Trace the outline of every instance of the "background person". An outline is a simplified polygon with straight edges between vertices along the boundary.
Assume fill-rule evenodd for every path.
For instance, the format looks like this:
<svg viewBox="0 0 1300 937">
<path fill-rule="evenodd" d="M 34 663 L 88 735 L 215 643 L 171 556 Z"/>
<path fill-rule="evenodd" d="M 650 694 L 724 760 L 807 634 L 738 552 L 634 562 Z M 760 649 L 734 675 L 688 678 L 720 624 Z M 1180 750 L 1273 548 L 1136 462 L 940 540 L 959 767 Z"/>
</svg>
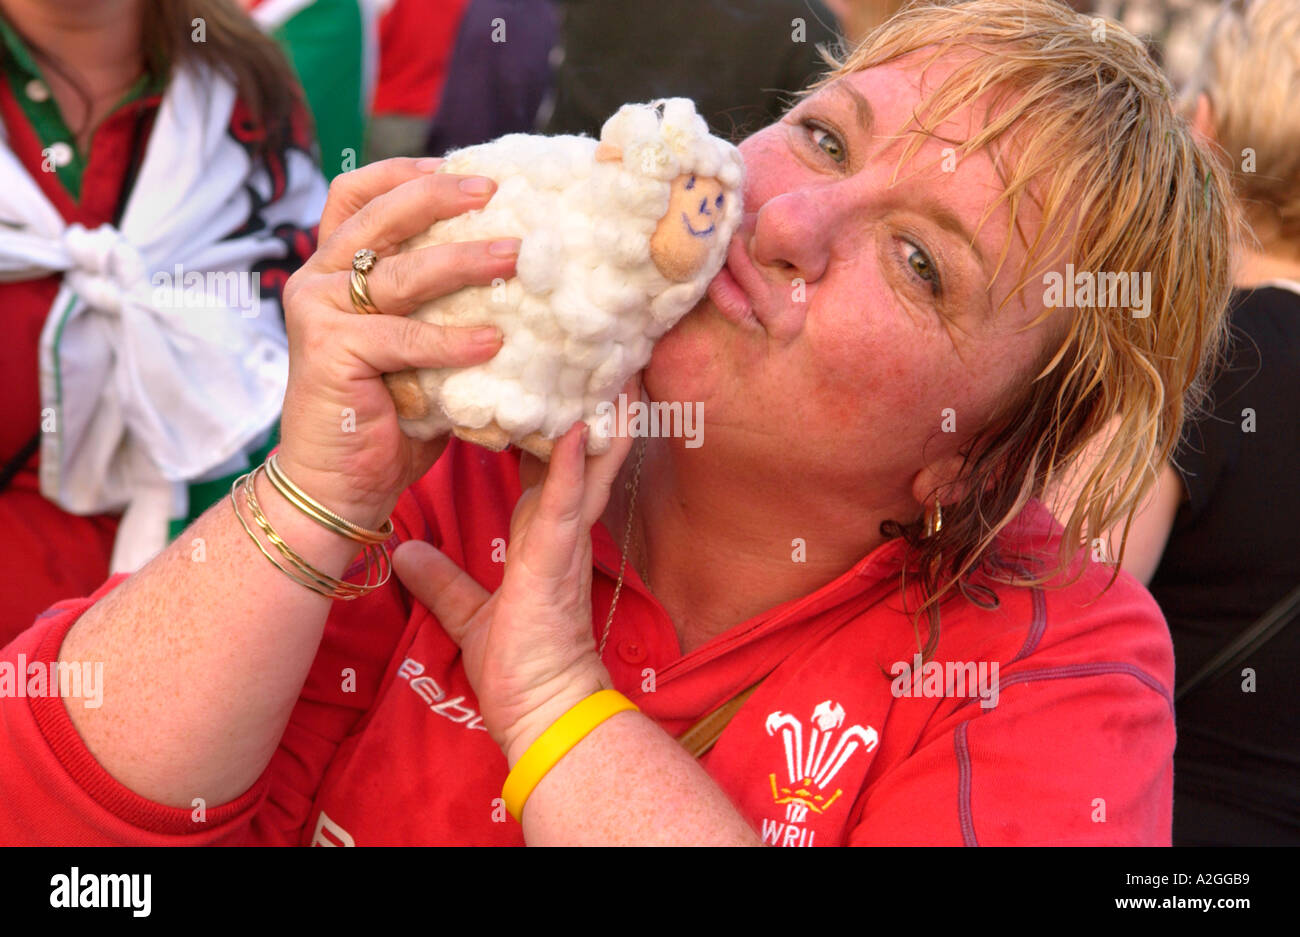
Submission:
<svg viewBox="0 0 1300 937">
<path fill-rule="evenodd" d="M 1300 120 L 1292 99 L 1300 80 L 1300 4 L 1293 0 L 1258 0 L 1249 4 L 1226 4 L 1208 36 L 1201 68 L 1187 96 L 1197 129 L 1217 145 L 1253 232 L 1237 246 L 1235 288 L 1230 301 L 1231 341 L 1203 415 L 1187 427 L 1173 463 L 1164 467 L 1152 496 L 1135 519 L 1122 565 L 1149 586 L 1169 622 L 1182 685 L 1300 585 L 1300 504 L 1294 496 L 1294 473 L 1300 450 L 1300 204 Z M 1179 700 L 1175 784 L 1175 844 L 1300 844 L 1300 714 L 1289 687 L 1300 666 L 1300 630 L 1292 620 L 1275 637 Z"/>
<path fill-rule="evenodd" d="M 542 123 L 541 112 L 552 88 L 552 56 L 555 52 L 558 10 L 552 0 L 470 0 L 460 21 L 446 77 L 423 150 L 438 157 L 454 149 L 486 142 L 506 134 L 538 132 Z M 622 6 L 613 11 L 618 15 L 627 11 Z"/>
<path fill-rule="evenodd" d="M 10 329 L 0 355 L 9 414 L 0 427 L 0 511 L 0 641 L 9 641 L 55 600 L 96 587 L 113 571 L 139 567 L 222 494 L 242 468 L 269 451 L 285 382 L 287 352 L 278 289 L 314 246 L 312 231 L 324 200 L 325 184 L 311 157 L 309 129 L 292 75 L 277 50 L 233 4 L 217 0 L 90 0 L 55 4 L 6 0 L 0 4 L 0 182 L 0 297 Z M 206 282 L 189 297 L 214 302 L 211 310 L 187 308 L 176 265 Z M 243 293 L 209 296 L 208 273 L 232 276 Z M 166 308 L 154 308 L 154 273 L 170 284 Z M 196 18 L 203 20 L 204 42 L 192 41 Z"/>
<path fill-rule="evenodd" d="M 379 21 L 379 68 L 367 141 L 366 162 L 397 156 L 417 157 L 423 154 L 430 123 L 438 109 L 451 64 L 452 52 L 467 4 L 466 0 L 395 0 Z M 479 87 L 477 97 L 479 109 L 492 109 L 497 103 L 490 87 Z"/>
</svg>

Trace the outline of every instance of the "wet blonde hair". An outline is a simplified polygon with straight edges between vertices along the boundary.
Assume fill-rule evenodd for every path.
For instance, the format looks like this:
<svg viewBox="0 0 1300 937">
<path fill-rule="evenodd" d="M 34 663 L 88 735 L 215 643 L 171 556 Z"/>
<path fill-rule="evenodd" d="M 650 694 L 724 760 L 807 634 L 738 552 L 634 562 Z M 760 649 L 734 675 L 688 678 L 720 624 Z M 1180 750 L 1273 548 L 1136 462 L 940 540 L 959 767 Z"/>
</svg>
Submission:
<svg viewBox="0 0 1300 937">
<path fill-rule="evenodd" d="M 1198 72 L 1185 92 L 1184 108 L 1189 110 L 1202 91 L 1210 100 L 1215 141 L 1224 149 L 1233 184 L 1249 221 L 1263 236 L 1289 245 L 1288 254 L 1300 255 L 1300 104 L 1293 98 L 1300 85 L 1300 0 L 1257 0 L 1224 3 L 1209 32 Z M 1253 153 L 1254 166 L 1247 172 L 1248 149 Z"/>
<path fill-rule="evenodd" d="M 835 70 L 817 85 L 915 53 L 922 65 L 953 54 L 959 63 L 943 84 L 917 106 L 899 169 L 952 113 L 985 98 L 976 135 L 956 146 L 958 156 L 1001 145 L 996 163 L 1010 164 L 1004 191 L 980 223 L 1004 200 L 1013 219 L 994 279 L 1007 260 L 1022 200 L 1039 203 L 1043 217 L 1006 304 L 1024 289 L 1041 296 L 1043 271 L 1057 260 L 1070 260 L 1078 271 L 1151 273 L 1150 317 L 1136 319 L 1126 310 L 1102 307 L 1043 311 L 1026 328 L 1040 325 L 1055 311 L 1062 321 L 1035 373 L 965 448 L 962 478 L 951 490 L 934 492 L 943 502 L 941 530 L 926 537 L 919 522 L 886 524 L 886 533 L 907 538 L 931 623 L 927 655 L 938 641 L 937 604 L 956 587 L 974 599 L 973 574 L 981 570 L 1020 583 L 1047 583 L 1071 567 L 1087 532 L 1100 532 L 1129 521 L 1176 443 L 1188 407 L 1200 401 L 1208 366 L 1221 348 L 1231 284 L 1231 246 L 1238 221 L 1226 176 L 1175 109 L 1173 91 L 1140 42 L 1113 22 L 1087 17 L 1051 0 L 977 0 L 967 3 L 918 3 L 904 8 L 843 59 L 828 58 Z M 1106 443 L 1080 482 L 1056 563 L 1027 565 L 996 550 L 999 534 L 1031 499 L 1053 489 L 1097 437 Z M 1079 563 L 1065 582 L 1083 573 Z"/>
</svg>

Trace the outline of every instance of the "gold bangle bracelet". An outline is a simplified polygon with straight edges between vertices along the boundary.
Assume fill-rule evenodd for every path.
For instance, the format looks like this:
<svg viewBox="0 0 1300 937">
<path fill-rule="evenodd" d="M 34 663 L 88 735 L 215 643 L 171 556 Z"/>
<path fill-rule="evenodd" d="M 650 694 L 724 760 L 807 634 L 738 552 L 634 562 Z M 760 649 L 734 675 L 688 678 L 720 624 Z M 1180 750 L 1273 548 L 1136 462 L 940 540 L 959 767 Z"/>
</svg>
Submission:
<svg viewBox="0 0 1300 937">
<path fill-rule="evenodd" d="M 372 586 L 370 580 L 374 566 L 370 554 L 373 545 L 367 545 L 363 551 L 367 566 L 364 584 L 349 583 L 329 576 L 317 570 L 291 548 L 273 529 L 261 509 L 255 493 L 255 483 L 260 467 L 254 470 L 245 486 L 245 498 L 255 521 L 267 538 L 285 558 L 289 560 L 303 575 L 328 590 L 328 594 L 338 597 L 362 595 L 386 581 L 386 576 Z M 381 563 L 379 569 L 384 571 Z"/>
<path fill-rule="evenodd" d="M 264 464 L 267 478 L 280 494 L 301 511 L 329 529 L 349 539 L 368 544 L 384 543 L 393 535 L 393 526 L 391 518 L 387 519 L 382 527 L 377 530 L 367 529 L 346 520 L 309 496 L 290 480 L 279 467 L 277 454 L 273 454 Z"/>
<path fill-rule="evenodd" d="M 365 584 L 348 583 L 315 569 L 287 546 L 272 530 L 268 521 L 257 505 L 255 492 L 252 499 L 256 523 L 265 531 L 271 530 L 268 536 L 283 556 L 301 570 L 301 574 L 296 574 L 273 556 L 258 540 L 239 511 L 234 489 L 232 486 L 232 501 L 241 524 L 262 553 L 269 561 L 293 580 L 313 591 L 331 598 L 354 599 L 384 584 L 391 573 L 391 564 L 385 546 L 367 545 L 364 550 L 367 563 L 367 575 Z M 236 486 L 242 485 L 247 502 L 249 493 L 253 492 L 256 470 L 236 481 Z M 376 583 L 370 583 L 371 571 L 376 567 L 369 554 L 372 549 L 377 550 L 381 577 Z"/>
<path fill-rule="evenodd" d="M 313 567 L 290 547 L 275 531 L 261 510 L 255 494 L 256 477 L 263 467 L 259 467 L 235 480 L 231 489 L 231 502 L 236 518 L 262 554 L 279 570 L 299 584 L 329 598 L 351 600 L 366 594 L 385 584 L 392 575 L 391 559 L 384 544 L 367 543 L 362 551 L 366 561 L 366 575 L 364 583 L 350 583 L 327 574 Z M 297 571 L 289 569 L 263 545 L 241 513 L 237 494 L 242 489 L 254 521 L 285 560 L 294 566 Z M 371 583 L 372 575 L 377 571 L 379 579 Z"/>
</svg>

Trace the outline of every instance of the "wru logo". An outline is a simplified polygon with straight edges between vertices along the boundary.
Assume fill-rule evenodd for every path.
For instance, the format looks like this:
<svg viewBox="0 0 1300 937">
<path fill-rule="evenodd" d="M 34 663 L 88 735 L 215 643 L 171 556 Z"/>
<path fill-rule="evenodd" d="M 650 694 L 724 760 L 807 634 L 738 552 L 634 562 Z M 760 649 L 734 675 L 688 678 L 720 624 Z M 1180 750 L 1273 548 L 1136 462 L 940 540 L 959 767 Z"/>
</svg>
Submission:
<svg viewBox="0 0 1300 937">
<path fill-rule="evenodd" d="M 827 796 L 827 788 L 841 769 L 859 749 L 870 752 L 878 745 L 878 734 L 875 728 L 852 725 L 836 736 L 845 719 L 845 709 L 837 703 L 827 700 L 815 706 L 811 718 L 812 725 L 805 750 L 802 722 L 793 715 L 775 711 L 768 716 L 765 727 L 769 737 L 781 733 L 784 745 L 788 786 L 778 786 L 776 772 L 769 775 L 775 804 L 785 804 L 787 823 L 802 823 L 810 811 L 820 815 L 826 812 L 843 792 L 838 788 Z"/>
</svg>

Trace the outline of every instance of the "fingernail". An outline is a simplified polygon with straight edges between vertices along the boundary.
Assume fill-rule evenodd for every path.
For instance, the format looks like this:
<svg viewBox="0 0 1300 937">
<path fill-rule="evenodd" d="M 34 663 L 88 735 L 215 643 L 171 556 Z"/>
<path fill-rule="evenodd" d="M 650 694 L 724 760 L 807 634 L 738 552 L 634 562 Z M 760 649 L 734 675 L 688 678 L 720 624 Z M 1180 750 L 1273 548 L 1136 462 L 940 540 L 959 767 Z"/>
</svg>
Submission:
<svg viewBox="0 0 1300 937">
<path fill-rule="evenodd" d="M 443 161 L 440 159 L 428 157 L 419 159 L 415 164 L 416 169 L 423 172 L 437 172 Z"/>
<path fill-rule="evenodd" d="M 494 241 L 488 246 L 488 253 L 493 256 L 500 257 L 513 257 L 518 255 L 521 243 L 521 239 L 515 238 L 509 239 L 502 239 Z"/>
<path fill-rule="evenodd" d="M 489 194 L 492 190 L 493 184 L 491 180 L 485 177 L 476 176 L 463 179 L 459 184 L 460 191 L 472 196 L 481 196 Z"/>
<path fill-rule="evenodd" d="M 470 338 L 474 343 L 488 344 L 492 344 L 500 341 L 502 337 L 501 331 L 495 327 L 481 327 L 473 330 L 470 334 Z"/>
</svg>

